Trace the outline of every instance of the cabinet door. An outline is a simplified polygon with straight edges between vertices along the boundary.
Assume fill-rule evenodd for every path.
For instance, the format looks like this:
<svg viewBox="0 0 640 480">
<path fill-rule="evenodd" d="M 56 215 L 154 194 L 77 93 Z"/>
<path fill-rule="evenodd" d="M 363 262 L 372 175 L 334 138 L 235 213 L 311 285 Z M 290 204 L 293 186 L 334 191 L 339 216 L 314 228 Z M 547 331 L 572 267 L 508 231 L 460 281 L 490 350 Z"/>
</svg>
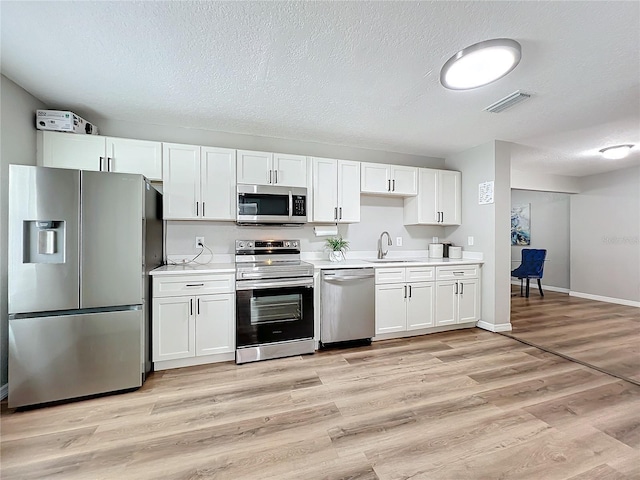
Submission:
<svg viewBox="0 0 640 480">
<path fill-rule="evenodd" d="M 281 186 L 302 187 L 307 187 L 307 159 L 305 156 L 281 154 L 273 154 L 273 184 Z"/>
<path fill-rule="evenodd" d="M 163 189 L 163 219 L 196 219 L 201 215 L 200 200 L 200 146 L 163 143 L 163 170 L 164 174 Z"/>
<path fill-rule="evenodd" d="M 458 281 L 458 323 L 464 323 L 476 321 L 479 319 L 479 313 L 478 309 L 479 303 L 479 283 L 478 279 L 467 279 Z"/>
<path fill-rule="evenodd" d="M 406 331 L 406 298 L 407 286 L 404 284 L 384 284 L 375 286 L 375 316 L 376 334 Z"/>
<path fill-rule="evenodd" d="M 106 140 L 106 151 L 109 172 L 124 173 L 141 174 L 150 180 L 162 181 L 162 144 L 159 142 L 145 141 L 129 139 L 108 137 Z"/>
<path fill-rule="evenodd" d="M 381 193 L 388 194 L 390 190 L 390 166 L 385 164 L 367 163 L 362 162 L 361 165 L 361 193 Z"/>
<path fill-rule="evenodd" d="M 244 184 L 269 185 L 273 183 L 274 179 L 274 173 L 272 169 L 272 164 L 273 154 L 268 152 L 248 151 L 237 150 L 237 183 Z"/>
<path fill-rule="evenodd" d="M 435 326 L 450 325 L 456 323 L 457 305 L 457 281 L 453 280 L 454 281 L 446 281 L 436 282 L 435 318 Z"/>
<path fill-rule="evenodd" d="M 461 173 L 456 171 L 450 171 L 440 170 L 438 173 L 438 210 L 442 212 L 441 223 L 449 225 L 461 225 Z"/>
<path fill-rule="evenodd" d="M 338 162 L 332 159 L 316 158 L 312 158 L 312 165 L 313 189 L 313 218 L 314 222 L 335 222 L 337 210 L 337 166 Z"/>
<path fill-rule="evenodd" d="M 105 137 L 94 135 L 77 134 L 58 132 L 42 132 L 42 154 L 38 158 L 40 166 L 97 171 L 107 168 L 106 164 Z"/>
<path fill-rule="evenodd" d="M 416 167 L 401 166 L 391 165 L 391 174 L 392 184 L 391 193 L 399 195 L 417 195 L 418 172 Z"/>
<path fill-rule="evenodd" d="M 434 300 L 435 296 L 434 291 L 435 287 L 433 282 L 427 282 L 423 283 L 416 283 L 408 284 L 409 290 L 407 304 L 407 330 L 410 330 L 433 327 L 434 325 Z"/>
<path fill-rule="evenodd" d="M 208 147 L 201 147 L 200 178 L 201 203 L 200 217 L 208 220 L 236 220 L 236 212 L 236 154 L 236 150 Z"/>
<path fill-rule="evenodd" d="M 219 295 L 209 295 L 196 297 L 196 334 L 195 347 L 196 356 L 233 352 L 235 349 L 235 294 L 221 294 Z"/>
<path fill-rule="evenodd" d="M 152 324 L 152 358 L 153 362 L 191 357 L 195 356 L 195 326 L 194 297 L 161 297 L 153 299 Z"/>
<path fill-rule="evenodd" d="M 337 193 L 337 203 L 339 210 L 339 223 L 354 223 L 360 221 L 360 183 L 361 177 L 360 162 L 338 160 L 337 165 L 338 172 Z"/>
</svg>

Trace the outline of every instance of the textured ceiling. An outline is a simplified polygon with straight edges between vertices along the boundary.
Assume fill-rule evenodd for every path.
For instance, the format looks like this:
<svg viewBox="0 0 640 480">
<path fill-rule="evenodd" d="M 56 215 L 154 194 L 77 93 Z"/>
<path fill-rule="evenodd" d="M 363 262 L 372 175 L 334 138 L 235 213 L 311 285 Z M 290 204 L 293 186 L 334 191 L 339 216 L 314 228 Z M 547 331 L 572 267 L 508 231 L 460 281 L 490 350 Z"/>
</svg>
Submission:
<svg viewBox="0 0 640 480">
<path fill-rule="evenodd" d="M 190 127 L 441 157 L 496 139 L 514 142 L 513 168 L 579 176 L 640 164 L 640 145 L 626 161 L 602 161 L 596 152 L 605 145 L 640 142 L 640 2 L 570 2 L 156 2 L 0 2 L 2 73 L 51 106 L 74 110 L 89 117 Z M 522 44 L 522 63 L 508 76 L 488 86 L 470 91 L 448 91 L 439 84 L 439 71 L 444 62 L 458 50 L 476 42 L 497 37 L 511 37 Z M 500 114 L 484 113 L 483 108 L 518 89 L 532 94 L 532 99 Z"/>
</svg>

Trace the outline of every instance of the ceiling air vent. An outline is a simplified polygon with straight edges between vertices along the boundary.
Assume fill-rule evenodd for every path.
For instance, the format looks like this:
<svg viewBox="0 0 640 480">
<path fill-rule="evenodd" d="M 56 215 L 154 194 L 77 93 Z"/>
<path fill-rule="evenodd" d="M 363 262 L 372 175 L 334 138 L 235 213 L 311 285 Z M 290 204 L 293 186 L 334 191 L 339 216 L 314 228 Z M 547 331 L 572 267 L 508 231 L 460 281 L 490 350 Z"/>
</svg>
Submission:
<svg viewBox="0 0 640 480">
<path fill-rule="evenodd" d="M 524 93 L 519 90 L 501 99 L 487 107 L 484 110 L 488 112 L 495 113 L 499 113 L 509 108 L 530 98 L 531 94 Z"/>
</svg>

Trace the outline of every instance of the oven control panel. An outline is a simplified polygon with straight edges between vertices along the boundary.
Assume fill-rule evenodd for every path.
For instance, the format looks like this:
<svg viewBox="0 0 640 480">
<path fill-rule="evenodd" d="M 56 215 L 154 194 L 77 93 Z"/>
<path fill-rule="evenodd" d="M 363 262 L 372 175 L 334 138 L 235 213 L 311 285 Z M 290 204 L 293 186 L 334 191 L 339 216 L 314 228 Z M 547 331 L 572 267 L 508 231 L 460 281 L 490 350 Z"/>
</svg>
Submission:
<svg viewBox="0 0 640 480">
<path fill-rule="evenodd" d="M 236 253 L 240 254 L 249 251 L 258 253 L 259 252 L 271 252 L 280 250 L 295 251 L 299 252 L 300 248 L 300 240 L 236 240 Z"/>
</svg>

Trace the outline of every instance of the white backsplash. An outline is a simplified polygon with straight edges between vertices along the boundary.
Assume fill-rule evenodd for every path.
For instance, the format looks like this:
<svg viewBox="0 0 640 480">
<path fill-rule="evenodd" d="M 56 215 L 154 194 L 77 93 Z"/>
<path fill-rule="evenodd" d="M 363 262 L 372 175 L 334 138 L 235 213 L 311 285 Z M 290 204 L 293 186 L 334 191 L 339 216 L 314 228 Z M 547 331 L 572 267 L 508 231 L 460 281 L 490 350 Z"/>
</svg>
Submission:
<svg viewBox="0 0 640 480">
<path fill-rule="evenodd" d="M 192 258 L 200 251 L 195 248 L 195 236 L 204 236 L 206 246 L 212 250 L 215 262 L 234 254 L 235 250 L 235 239 L 255 239 L 259 240 L 280 239 L 300 239 L 302 252 L 324 254 L 326 237 L 315 237 L 313 224 L 296 227 L 239 226 L 232 222 L 180 221 L 167 221 L 166 249 L 169 259 L 179 261 L 183 258 Z M 399 198 L 392 198 L 369 196 L 361 196 L 361 223 L 338 225 L 338 232 L 350 242 L 350 252 L 367 255 L 371 252 L 376 253 L 378 239 L 383 231 L 388 231 L 395 245 L 388 247 L 390 256 L 406 256 L 412 252 L 425 252 L 435 236 L 445 240 L 444 226 L 403 226 L 403 200 Z M 397 236 L 404 238 L 402 247 L 395 246 Z M 205 252 L 203 257 L 209 253 Z"/>
</svg>

